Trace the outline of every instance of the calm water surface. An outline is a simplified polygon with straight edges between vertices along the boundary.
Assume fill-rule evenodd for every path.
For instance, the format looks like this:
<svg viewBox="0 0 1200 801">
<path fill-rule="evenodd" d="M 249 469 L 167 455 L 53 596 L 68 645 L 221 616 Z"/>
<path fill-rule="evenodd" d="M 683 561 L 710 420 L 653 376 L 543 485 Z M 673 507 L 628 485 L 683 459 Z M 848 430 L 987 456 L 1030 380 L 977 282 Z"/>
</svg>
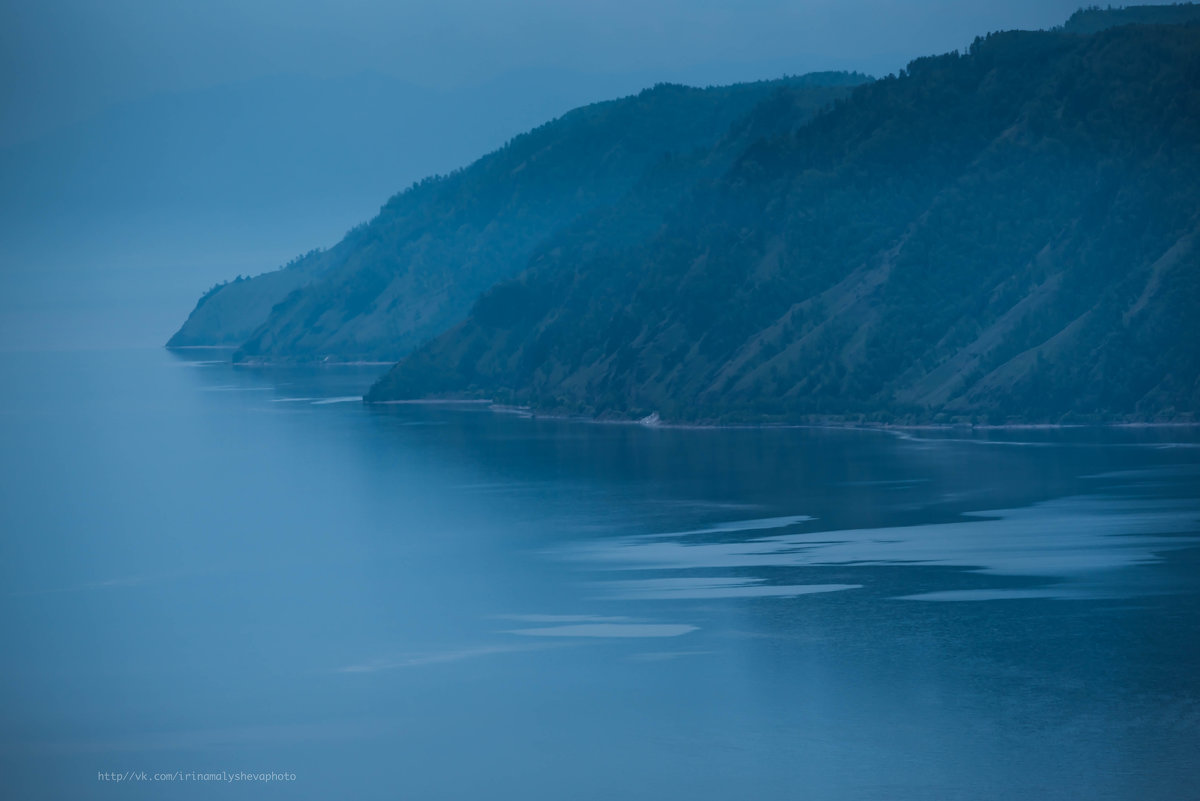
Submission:
<svg viewBox="0 0 1200 801">
<path fill-rule="evenodd" d="M 1200 785 L 1200 436 L 1188 429 L 895 433 L 806 430 L 671 430 L 532 419 L 463 406 L 365 407 L 356 400 L 380 368 L 235 369 L 205 351 L 4 355 L 0 415 L 0 643 L 0 765 L 5 797 L 32 799 L 256 798 L 353 799 L 1195 799 Z M 98 773 L 295 773 L 294 783 L 103 782 Z"/>
</svg>

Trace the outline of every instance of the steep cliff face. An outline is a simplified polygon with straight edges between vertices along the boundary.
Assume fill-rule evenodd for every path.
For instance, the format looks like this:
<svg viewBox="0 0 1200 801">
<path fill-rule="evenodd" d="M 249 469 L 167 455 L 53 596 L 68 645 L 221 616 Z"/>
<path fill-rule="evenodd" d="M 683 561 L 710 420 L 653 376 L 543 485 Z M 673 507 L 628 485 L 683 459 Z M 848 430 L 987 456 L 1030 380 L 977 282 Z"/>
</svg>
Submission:
<svg viewBox="0 0 1200 801">
<path fill-rule="evenodd" d="M 800 420 L 826 416 L 919 420 L 1179 419 L 1200 412 L 1200 327 L 1193 312 L 1200 299 L 1200 31 L 1196 25 L 1127 25 L 1084 36 L 1065 32 L 1011 32 L 978 40 L 968 53 L 917 60 L 902 75 L 861 87 L 846 101 L 798 130 L 749 144 L 718 179 L 703 182 L 666 215 L 667 223 L 632 244 L 577 232 L 574 246 L 543 252 L 526 273 L 481 297 L 466 321 L 407 357 L 371 391 L 371 401 L 441 395 L 490 397 L 547 410 L 629 417 L 655 412 L 675 420 Z"/>
</svg>

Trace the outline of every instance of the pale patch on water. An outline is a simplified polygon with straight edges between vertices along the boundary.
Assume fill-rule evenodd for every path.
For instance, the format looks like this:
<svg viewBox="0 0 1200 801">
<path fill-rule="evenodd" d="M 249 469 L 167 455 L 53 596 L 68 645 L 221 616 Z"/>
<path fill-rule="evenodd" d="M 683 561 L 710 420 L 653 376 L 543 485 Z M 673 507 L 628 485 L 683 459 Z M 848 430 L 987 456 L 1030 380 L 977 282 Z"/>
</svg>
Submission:
<svg viewBox="0 0 1200 801">
<path fill-rule="evenodd" d="M 401 729 L 406 721 L 357 719 L 345 721 L 247 726 L 218 729 L 205 729 L 137 734 L 122 738 L 73 740 L 62 742 L 42 742 L 32 741 L 20 744 L 23 751 L 36 754 L 97 754 L 131 752 L 167 752 L 273 746 L 283 743 L 324 743 L 376 736 Z"/>
<path fill-rule="evenodd" d="M 200 391 L 209 392 L 246 392 L 273 391 L 274 387 L 260 386 L 219 385 L 221 386 L 202 387 Z"/>
<path fill-rule="evenodd" d="M 671 661 L 682 658 L 692 656 L 697 656 L 710 655 L 718 653 L 717 651 L 705 650 L 681 650 L 679 651 L 645 652 L 631 655 L 626 658 L 630 661 L 639 662 L 658 662 Z"/>
<path fill-rule="evenodd" d="M 996 588 L 938 591 L 902 596 L 898 596 L 896 600 L 909 600 L 943 602 L 991 601 L 1000 600 L 1048 599 L 1057 600 L 1078 600 L 1098 597 L 1097 594 L 1083 590 L 1079 590 L 1057 587 L 1028 589 L 1004 589 Z"/>
<path fill-rule="evenodd" d="M 1157 562 L 1161 551 L 1185 548 L 1200 542 L 1196 534 L 1200 527 L 1200 512 L 1193 503 L 1111 500 L 1086 497 L 1058 499 L 1030 507 L 973 513 L 960 521 L 899 527 L 810 532 L 719 542 L 688 542 L 681 539 L 687 532 L 659 536 L 597 541 L 566 551 L 569 558 L 616 570 L 678 570 L 785 567 L 912 565 L 959 567 L 990 574 L 1054 577 L 1075 575 Z M 754 530 L 727 523 L 720 531 Z"/>
<path fill-rule="evenodd" d="M 522 623 L 618 623 L 630 622 L 635 619 L 624 616 L 571 615 L 542 614 L 503 614 L 491 616 L 491 619 L 506 620 Z"/>
<path fill-rule="evenodd" d="M 858 487 L 889 487 L 906 488 L 911 485 L 928 483 L 932 480 L 928 478 L 912 478 L 908 479 L 880 480 L 856 481 L 852 481 L 838 482 L 831 485 L 833 486 Z"/>
<path fill-rule="evenodd" d="M 955 443 L 977 445 L 1011 447 L 1034 448 L 1061 447 L 1070 447 L 1072 443 L 1044 441 L 1007 440 L 964 437 L 926 437 L 902 431 L 893 431 L 892 433 L 898 438 L 908 442 L 927 444 Z"/>
<path fill-rule="evenodd" d="M 1122 443 L 1087 441 L 1057 441 L 1049 440 L 1039 441 L 992 439 L 979 437 L 923 436 L 911 432 L 898 430 L 887 430 L 891 434 L 902 441 L 925 444 L 955 443 L 977 445 L 1034 448 L 1083 448 L 1108 447 L 1162 450 L 1200 448 L 1200 442 L 1187 441 L 1167 442 L 1142 442 Z"/>
<path fill-rule="evenodd" d="M 807 515 L 793 515 L 777 517 L 744 520 L 717 524 L 704 528 L 689 530 L 646 535 L 644 539 L 656 539 L 679 538 L 698 535 L 715 534 L 782 528 L 817 519 Z"/>
<path fill-rule="evenodd" d="M 541 489 L 546 485 L 536 482 L 482 482 L 454 485 L 449 488 L 455 491 L 487 493 L 502 492 L 513 492 L 532 491 Z"/>
<path fill-rule="evenodd" d="M 618 600 L 673 600 L 764 597 L 789 597 L 862 588 L 856 584 L 768 585 L 763 578 L 718 576 L 714 577 L 691 577 L 605 582 L 600 585 L 608 590 L 607 598 Z"/>
<path fill-rule="evenodd" d="M 481 646 L 441 651 L 406 654 L 338 668 L 335 672 L 342 673 L 371 673 L 397 669 L 450 663 L 500 654 L 540 650 L 540 646 L 506 645 Z"/>
<path fill-rule="evenodd" d="M 289 403 L 312 402 L 320 399 L 319 398 L 313 397 L 287 397 L 283 398 L 279 398 L 273 399 L 269 402 L 276 403 Z"/>
<path fill-rule="evenodd" d="M 730 511 L 750 511 L 763 508 L 763 504 L 704 500 L 698 499 L 679 499 L 675 500 L 665 500 L 657 501 L 657 505 L 673 509 L 714 509 Z"/>
<path fill-rule="evenodd" d="M 311 405 L 325 405 L 352 402 L 362 402 L 362 395 L 358 396 L 342 396 L 322 399 L 314 401 Z"/>
<path fill-rule="evenodd" d="M 1081 476 L 1081 478 L 1098 480 L 1117 479 L 1168 478 L 1174 478 L 1194 475 L 1200 471 L 1200 466 L 1194 465 L 1171 465 L 1167 466 L 1126 470 L 1119 470 Z"/>
<path fill-rule="evenodd" d="M 629 638 L 665 638 L 681 636 L 699 629 L 695 626 L 686 624 L 620 623 L 591 623 L 583 624 L 512 630 L 507 633 L 525 636 L 546 637 Z"/>
<path fill-rule="evenodd" d="M 69 593 L 139 587 L 163 580 L 163 577 L 143 576 L 145 577 L 134 577 L 116 578 L 67 586 L 13 592 L 8 594 L 13 597 L 29 595 L 60 593 Z"/>
</svg>

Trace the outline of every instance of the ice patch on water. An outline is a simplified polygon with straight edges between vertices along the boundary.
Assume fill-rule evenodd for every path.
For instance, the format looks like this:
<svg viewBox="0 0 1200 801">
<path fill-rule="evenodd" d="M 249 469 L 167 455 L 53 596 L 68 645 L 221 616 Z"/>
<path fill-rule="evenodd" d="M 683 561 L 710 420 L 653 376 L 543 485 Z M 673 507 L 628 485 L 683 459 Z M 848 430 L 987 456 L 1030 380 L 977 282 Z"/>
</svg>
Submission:
<svg viewBox="0 0 1200 801">
<path fill-rule="evenodd" d="M 492 619 L 507 620 L 522 623 L 619 623 L 629 622 L 634 619 L 624 616 L 571 615 L 541 614 L 505 614 L 492 616 Z"/>
<path fill-rule="evenodd" d="M 535 482 L 515 482 L 485 482 L 454 485 L 449 488 L 456 491 L 471 492 L 512 492 L 539 489 L 545 485 Z"/>
<path fill-rule="evenodd" d="M 655 505 L 673 509 L 702 509 L 706 510 L 713 509 L 727 511 L 751 511 L 764 508 L 763 504 L 726 501 L 720 501 L 697 499 L 666 499 L 657 501 Z"/>
<path fill-rule="evenodd" d="M 344 673 L 370 673 L 403 668 L 452 663 L 487 656 L 535 650 L 540 650 L 537 646 L 506 645 L 483 646 L 450 650 L 409 654 L 338 668 L 335 672 Z"/>
<path fill-rule="evenodd" d="M 696 626 L 684 624 L 620 623 L 591 623 L 583 624 L 512 630 L 507 633 L 525 636 L 546 637 L 628 638 L 665 638 L 681 636 L 697 630 Z"/>
<path fill-rule="evenodd" d="M 1086 591 L 1057 587 L 1029 589 L 1000 589 L 996 588 L 940 591 L 901 596 L 896 600 L 908 600 L 946 602 L 958 602 L 1037 599 L 1074 600 L 1098 597 L 1094 594 Z"/>
<path fill-rule="evenodd" d="M 719 576 L 715 577 L 687 577 L 607 582 L 601 585 L 609 590 L 609 598 L 623 600 L 671 600 L 770 597 L 789 597 L 862 588 L 856 584 L 768 585 L 763 578 Z"/>
<path fill-rule="evenodd" d="M 703 528 L 681 531 L 645 535 L 644 539 L 663 539 L 680 538 L 698 535 L 717 534 L 782 528 L 817 519 L 807 515 L 793 515 L 787 516 L 743 520 L 717 524 Z"/>
<path fill-rule="evenodd" d="M 973 513 L 965 520 L 916 526 L 809 532 L 721 542 L 682 541 L 682 533 L 656 538 L 639 537 L 593 542 L 566 552 L 568 557 L 613 570 L 682 570 L 783 567 L 913 565 L 958 567 L 991 574 L 1050 577 L 1069 576 L 1157 562 L 1161 551 L 1191 547 L 1200 541 L 1200 511 L 1194 504 L 1071 497 L 1022 508 Z M 732 525 L 717 530 L 731 532 L 742 529 Z"/>
<path fill-rule="evenodd" d="M 1200 471 L 1200 465 L 1171 465 L 1167 466 L 1112 471 L 1081 476 L 1081 478 L 1095 480 L 1118 479 L 1169 478 L 1193 475 Z"/>
<path fill-rule="evenodd" d="M 274 387 L 258 386 L 222 385 L 217 386 L 203 387 L 200 391 L 211 392 L 246 392 L 269 391 L 273 391 Z"/>
<path fill-rule="evenodd" d="M 943 443 L 954 443 L 980 445 L 991 445 L 1025 447 L 1048 447 L 1068 444 L 1048 441 L 1035 441 L 988 439 L 980 437 L 922 436 L 911 431 L 892 429 L 883 429 L 897 439 L 908 442 L 934 444 Z"/>
<path fill-rule="evenodd" d="M 834 483 L 832 486 L 858 487 L 888 487 L 892 486 L 901 488 L 905 488 L 911 485 L 931 482 L 931 478 L 911 478 L 907 479 L 879 480 L 854 481 L 850 481 Z"/>
<path fill-rule="evenodd" d="M 630 661 L 641 662 L 657 662 L 670 661 L 685 657 L 694 656 L 710 655 L 719 653 L 715 651 L 701 650 L 683 650 L 677 651 L 645 652 L 631 655 L 627 657 Z"/>
</svg>

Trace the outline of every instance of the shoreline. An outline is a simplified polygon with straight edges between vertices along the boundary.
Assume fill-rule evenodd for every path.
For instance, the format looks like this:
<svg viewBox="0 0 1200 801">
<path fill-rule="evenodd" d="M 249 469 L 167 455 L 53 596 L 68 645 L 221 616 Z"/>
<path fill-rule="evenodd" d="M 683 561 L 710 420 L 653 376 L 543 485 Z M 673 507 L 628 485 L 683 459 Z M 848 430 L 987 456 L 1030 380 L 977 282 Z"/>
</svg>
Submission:
<svg viewBox="0 0 1200 801">
<path fill-rule="evenodd" d="M 410 405 L 486 407 L 487 411 L 532 419 L 543 419 L 601 425 L 640 426 L 646 428 L 689 430 L 713 430 L 806 429 L 878 431 L 883 433 L 903 431 L 951 431 L 955 430 L 990 431 L 1094 429 L 1147 429 L 1200 428 L 1200 421 L 1123 421 L 1080 423 L 1004 423 L 984 424 L 962 423 L 914 423 L 906 424 L 835 421 L 784 423 L 685 423 L 661 421 L 656 413 L 642 418 L 602 418 L 534 411 L 532 407 L 502 404 L 486 399 L 467 399 L 439 398 L 367 401 L 364 395 L 363 405 L 370 406 Z"/>
<path fill-rule="evenodd" d="M 1200 428 L 1200 420 L 1160 421 L 1119 421 L 1068 423 L 885 423 L 842 421 L 835 419 L 804 422 L 746 422 L 736 423 L 674 422 L 660 420 L 657 413 L 640 418 L 602 418 L 568 414 L 536 411 L 532 407 L 497 403 L 490 399 L 460 398 L 431 398 L 367 401 L 364 393 L 362 403 L 368 406 L 411 405 L 484 407 L 497 414 L 508 414 L 533 419 L 548 419 L 602 425 L 634 425 L 650 428 L 697 430 L 819 429 L 824 430 L 855 430 L 887 432 L 920 431 L 1019 431 L 1089 429 L 1147 429 Z M 292 362 L 254 361 L 230 362 L 231 367 L 277 369 L 393 366 L 393 361 L 314 361 Z M 168 351 L 191 350 L 236 350 L 236 346 L 214 345 L 167 346 Z"/>
<path fill-rule="evenodd" d="M 256 360 L 235 361 L 229 358 L 228 364 L 233 367 L 299 368 L 316 367 L 361 366 L 376 366 L 389 367 L 394 365 L 396 361 L 358 361 L 328 360 L 280 361 Z M 215 351 L 235 351 L 241 346 L 237 345 L 179 345 L 162 347 L 169 352 L 206 350 Z"/>
</svg>

